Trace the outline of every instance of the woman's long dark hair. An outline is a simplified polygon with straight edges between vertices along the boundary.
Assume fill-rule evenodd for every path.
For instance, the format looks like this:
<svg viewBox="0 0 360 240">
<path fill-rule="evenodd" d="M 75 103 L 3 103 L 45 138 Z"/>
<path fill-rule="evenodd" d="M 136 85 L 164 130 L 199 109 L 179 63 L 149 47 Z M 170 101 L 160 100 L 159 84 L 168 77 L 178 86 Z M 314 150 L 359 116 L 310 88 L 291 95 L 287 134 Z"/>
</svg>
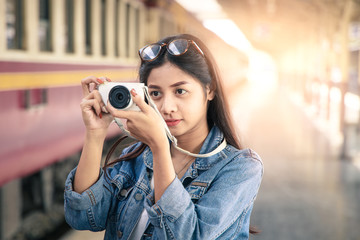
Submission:
<svg viewBox="0 0 360 240">
<path fill-rule="evenodd" d="M 142 61 L 139 70 L 139 76 L 140 82 L 147 84 L 147 81 L 152 69 L 157 68 L 168 62 L 178 67 L 185 72 L 199 80 L 204 89 L 207 87 L 214 91 L 214 99 L 209 104 L 207 112 L 207 120 L 209 127 L 216 125 L 223 133 L 227 143 L 239 149 L 242 148 L 239 140 L 237 136 L 231 116 L 229 106 L 225 96 L 221 80 L 217 66 L 210 52 L 203 42 L 195 36 L 188 34 L 182 34 L 174 36 L 168 37 L 158 41 L 159 44 L 168 43 L 175 39 L 184 39 L 193 40 L 200 48 L 203 52 L 204 56 L 200 54 L 196 48 L 191 43 L 187 52 L 180 56 L 174 56 L 167 52 L 164 46 L 159 57 L 153 61 L 149 62 Z M 122 137 L 112 146 L 107 155 L 105 162 L 104 169 L 120 161 L 132 159 L 141 154 L 146 147 L 146 144 L 141 144 L 137 149 L 110 162 L 111 155 L 119 144 L 126 138 Z"/>
<path fill-rule="evenodd" d="M 200 48 L 204 52 L 204 57 L 191 43 L 188 50 L 185 54 L 178 56 L 174 56 L 167 52 L 165 46 L 161 51 L 160 56 L 153 61 L 149 62 L 142 61 L 139 70 L 139 76 L 140 82 L 147 84 L 147 81 L 152 69 L 160 67 L 168 62 L 176 66 L 188 74 L 199 80 L 205 90 L 208 87 L 215 92 L 214 97 L 209 103 L 207 113 L 207 122 L 210 129 L 214 124 L 221 130 L 227 143 L 241 150 L 242 147 L 236 133 L 230 112 L 230 109 L 224 93 L 222 83 L 217 66 L 209 50 L 201 40 L 190 34 L 181 34 L 174 36 L 168 37 L 158 41 L 159 44 L 168 43 L 175 39 L 184 39 L 193 40 Z M 142 143 L 134 150 L 123 156 L 110 162 L 110 158 L 117 146 L 124 138 L 124 137 L 118 140 L 112 147 L 108 153 L 105 161 L 104 170 L 105 170 L 110 166 L 118 162 L 133 159 L 140 155 L 147 146 Z M 250 228 L 250 233 L 256 233 L 257 231 Z"/>
</svg>

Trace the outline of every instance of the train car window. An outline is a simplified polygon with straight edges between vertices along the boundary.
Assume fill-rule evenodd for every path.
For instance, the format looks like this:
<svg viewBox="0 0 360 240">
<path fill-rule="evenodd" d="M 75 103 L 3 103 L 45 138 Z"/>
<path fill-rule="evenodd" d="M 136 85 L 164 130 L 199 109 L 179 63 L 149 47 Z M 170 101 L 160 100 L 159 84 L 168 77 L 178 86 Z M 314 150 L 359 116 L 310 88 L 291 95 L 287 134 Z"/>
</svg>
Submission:
<svg viewBox="0 0 360 240">
<path fill-rule="evenodd" d="M 173 24 L 171 20 L 170 20 L 164 16 L 161 17 L 160 26 L 160 33 L 162 37 L 169 35 L 171 35 L 175 33 L 174 31 L 175 27 Z"/>
<path fill-rule="evenodd" d="M 131 12 L 131 7 L 129 3 L 127 3 L 126 6 L 126 25 L 125 44 L 126 58 L 129 58 L 130 56 L 130 24 L 131 18 L 130 10 Z"/>
<path fill-rule="evenodd" d="M 24 49 L 24 28 L 23 15 L 24 17 L 23 10 L 23 0 L 7 0 L 6 3 L 6 28 L 7 48 L 10 49 Z"/>
<path fill-rule="evenodd" d="M 51 40 L 52 42 L 51 35 L 51 15 L 50 0 L 40 0 L 39 3 L 39 30 L 38 35 L 39 33 L 39 39 L 40 51 L 52 51 L 52 47 Z"/>
<path fill-rule="evenodd" d="M 119 30 L 120 32 L 119 25 L 120 16 L 119 14 L 120 0 L 116 0 L 115 3 L 115 13 L 114 24 L 115 30 L 114 28 L 115 38 L 115 42 L 114 40 L 115 47 L 114 45 L 115 52 L 115 56 L 118 57 L 119 57 L 120 53 L 119 52 Z"/>
<path fill-rule="evenodd" d="M 20 91 L 20 107 L 24 108 L 25 109 L 29 109 L 39 107 L 45 105 L 48 101 L 48 94 L 47 89 L 41 89 L 43 88 L 39 89 L 28 89 Z"/>
<path fill-rule="evenodd" d="M 91 0 L 86 0 L 85 3 L 85 37 L 86 53 L 87 55 L 91 55 L 92 53 L 92 43 L 91 36 L 92 22 L 91 15 L 92 7 Z"/>
<path fill-rule="evenodd" d="M 165 23 L 166 19 L 162 16 L 160 16 L 160 20 L 159 24 L 160 34 L 161 38 L 165 36 L 166 35 L 166 31 L 165 26 L 166 26 Z"/>
<path fill-rule="evenodd" d="M 74 4 L 73 0 L 66 0 L 65 3 L 65 28 L 65 34 L 66 52 L 69 53 L 74 53 Z"/>
<path fill-rule="evenodd" d="M 140 43 L 140 11 L 141 10 L 137 9 L 135 11 L 135 45 L 136 49 L 137 49 L 141 48 Z"/>
<path fill-rule="evenodd" d="M 101 52 L 103 56 L 106 56 L 107 53 L 106 48 L 106 28 L 107 30 L 106 17 L 107 1 L 105 0 L 101 0 Z"/>
</svg>

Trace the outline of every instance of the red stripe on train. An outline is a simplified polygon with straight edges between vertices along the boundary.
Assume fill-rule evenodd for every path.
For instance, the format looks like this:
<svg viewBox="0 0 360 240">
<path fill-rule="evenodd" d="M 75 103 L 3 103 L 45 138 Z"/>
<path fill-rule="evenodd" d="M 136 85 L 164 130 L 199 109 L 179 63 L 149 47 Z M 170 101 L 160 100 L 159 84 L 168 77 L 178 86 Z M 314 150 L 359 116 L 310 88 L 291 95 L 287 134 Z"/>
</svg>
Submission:
<svg viewBox="0 0 360 240">
<path fill-rule="evenodd" d="M 20 95 L 23 91 L 17 90 L 0 92 L 0 186 L 13 179 L 20 178 L 40 170 L 40 169 L 73 154 L 82 148 L 85 130 L 82 119 L 79 105 L 82 97 L 81 86 L 73 86 L 71 87 L 61 87 L 48 89 L 47 103 L 43 105 L 28 109 L 22 107 Z M 121 133 L 116 124 L 112 124 L 111 128 L 108 136 L 114 136 Z"/>
</svg>

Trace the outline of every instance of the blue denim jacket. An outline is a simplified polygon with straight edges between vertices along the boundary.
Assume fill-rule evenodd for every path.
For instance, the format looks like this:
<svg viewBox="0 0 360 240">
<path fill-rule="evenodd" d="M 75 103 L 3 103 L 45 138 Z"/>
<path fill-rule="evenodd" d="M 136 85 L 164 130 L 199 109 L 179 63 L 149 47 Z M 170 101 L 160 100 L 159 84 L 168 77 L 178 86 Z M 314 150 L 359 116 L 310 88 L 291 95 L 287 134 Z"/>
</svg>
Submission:
<svg viewBox="0 0 360 240">
<path fill-rule="evenodd" d="M 250 216 L 253 206 L 263 175 L 263 166 L 259 156 L 250 149 L 239 150 L 229 145 L 219 153 L 207 158 L 197 158 L 181 179 L 175 178 L 166 190 L 159 201 L 154 203 L 150 182 L 153 167 L 152 158 L 152 153 L 148 147 L 139 157 L 134 160 L 118 163 L 109 169 L 110 180 L 104 177 L 104 173 L 101 169 L 99 180 L 92 186 L 81 194 L 74 192 L 72 185 L 76 168 L 70 173 L 65 184 L 65 218 L 69 225 L 78 230 L 100 231 L 106 229 L 105 239 L 128 239 L 144 208 L 149 214 L 149 224 L 142 239 L 176 239 L 180 240 L 195 239 L 248 239 Z M 206 153 L 215 149 L 223 141 L 223 135 L 217 127 L 213 126 L 202 147 L 200 153 Z M 124 153 L 130 151 L 135 148 L 137 144 L 124 149 Z"/>
</svg>

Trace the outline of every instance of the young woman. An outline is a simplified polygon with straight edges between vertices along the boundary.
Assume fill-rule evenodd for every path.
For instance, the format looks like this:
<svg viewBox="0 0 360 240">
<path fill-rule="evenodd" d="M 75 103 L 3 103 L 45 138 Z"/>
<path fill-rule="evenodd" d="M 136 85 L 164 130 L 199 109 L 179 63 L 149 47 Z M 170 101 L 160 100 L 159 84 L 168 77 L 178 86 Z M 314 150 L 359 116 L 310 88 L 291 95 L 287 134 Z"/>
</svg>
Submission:
<svg viewBox="0 0 360 240">
<path fill-rule="evenodd" d="M 235 131 L 216 67 L 208 50 L 200 40 L 191 35 L 184 34 L 163 39 L 140 50 L 140 81 L 148 87 L 151 98 L 157 106 L 161 116 L 133 90 L 132 98 L 141 111 L 122 111 L 102 102 L 99 92 L 92 87 L 110 79 L 91 77 L 85 78 L 82 83 L 84 97 L 81 106 L 86 131 L 85 142 L 78 166 L 69 174 L 65 188 L 65 216 L 68 223 L 75 229 L 97 231 L 106 230 L 105 239 L 176 239 L 180 240 L 195 239 L 248 239 L 251 210 L 261 182 L 263 171 L 262 163 L 259 156 L 253 151 L 249 149 L 242 150 Z M 102 170 L 100 166 L 103 144 L 109 125 L 114 117 L 127 119 L 127 129 L 139 142 L 125 149 L 119 159 L 114 162 L 107 162 Z M 221 151 L 209 157 L 193 157 L 178 150 L 169 140 L 164 129 L 164 119 L 172 135 L 176 137 L 178 147 L 193 153 L 205 154 L 217 149 Z M 219 147 L 226 143 L 224 149 Z"/>
</svg>

